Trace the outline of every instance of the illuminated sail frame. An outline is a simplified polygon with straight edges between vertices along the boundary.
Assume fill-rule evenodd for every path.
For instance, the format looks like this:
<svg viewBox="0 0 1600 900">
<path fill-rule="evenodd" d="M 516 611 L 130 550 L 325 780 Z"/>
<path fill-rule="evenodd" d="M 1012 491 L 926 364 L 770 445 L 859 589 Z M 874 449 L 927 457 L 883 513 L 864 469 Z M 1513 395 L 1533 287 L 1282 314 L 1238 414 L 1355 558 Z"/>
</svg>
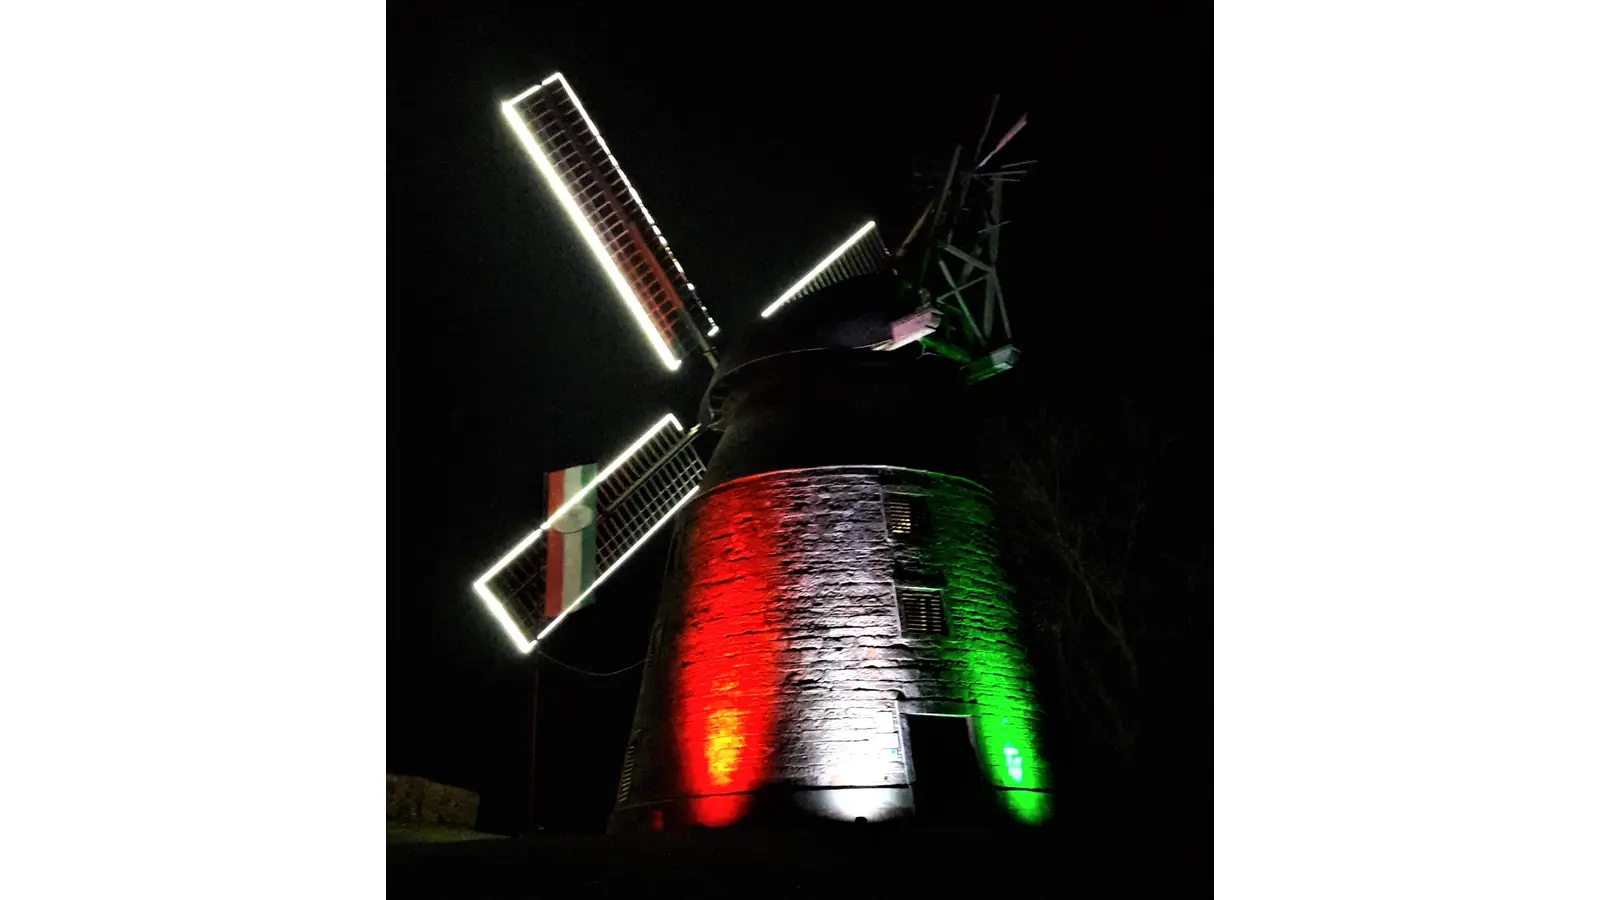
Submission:
<svg viewBox="0 0 1600 900">
<path fill-rule="evenodd" d="M 565 78 L 557 72 L 501 106 L 503 114 L 633 316 L 654 351 L 669 370 L 676 370 L 687 353 L 710 350 L 706 340 L 719 332 L 659 227 Z"/>
<path fill-rule="evenodd" d="M 528 653 L 574 611 L 588 605 L 596 589 L 646 541 L 694 497 L 706 469 L 692 445 L 693 434 L 685 432 L 675 415 L 667 414 L 596 475 L 595 480 L 561 504 L 537 529 L 527 535 L 473 583 L 473 589 L 521 653 Z M 545 623 L 541 614 L 544 589 L 544 565 L 543 540 L 553 523 L 582 502 L 596 507 L 596 579 L 561 614 Z"/>
<path fill-rule="evenodd" d="M 574 611 L 587 605 L 605 579 L 695 496 L 706 468 L 693 449 L 693 436 L 669 413 L 520 541 L 473 583 L 473 589 L 520 652 L 529 653 Z M 710 355 L 709 339 L 719 332 L 660 229 L 564 76 L 557 72 L 500 106 L 503 115 L 659 358 L 669 370 L 678 370 L 685 355 L 698 350 Z M 552 620 L 542 616 L 547 554 L 538 551 L 552 525 L 581 503 L 595 509 L 595 579 Z M 868 221 L 762 312 L 763 318 L 791 300 L 855 275 L 881 270 L 889 254 L 873 222 Z"/>
<path fill-rule="evenodd" d="M 888 251 L 873 221 L 868 221 L 826 256 L 816 265 L 763 310 L 760 315 L 764 318 L 769 317 L 786 303 L 843 280 L 880 271 L 889 257 Z"/>
</svg>

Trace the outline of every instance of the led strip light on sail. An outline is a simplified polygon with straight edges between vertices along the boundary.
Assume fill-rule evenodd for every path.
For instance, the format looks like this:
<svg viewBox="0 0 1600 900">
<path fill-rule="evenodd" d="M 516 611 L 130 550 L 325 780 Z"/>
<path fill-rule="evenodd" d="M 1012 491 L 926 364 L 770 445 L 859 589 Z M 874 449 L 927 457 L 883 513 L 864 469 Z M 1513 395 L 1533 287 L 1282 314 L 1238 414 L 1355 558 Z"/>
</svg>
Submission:
<svg viewBox="0 0 1600 900">
<path fill-rule="evenodd" d="M 555 193 L 562 207 L 582 235 L 619 295 L 625 302 L 650 343 L 669 370 L 676 370 L 681 362 L 649 317 L 645 307 L 605 249 L 574 198 L 561 182 L 557 173 L 524 120 L 516 109 L 516 105 L 552 82 L 559 81 L 584 121 L 593 133 L 611 165 L 615 167 L 631 197 L 639 207 L 678 272 L 685 273 L 644 204 L 575 94 L 559 71 L 512 99 L 501 104 L 502 114 L 527 150 L 537 168 Z"/>
<path fill-rule="evenodd" d="M 787 302 L 799 291 L 826 269 L 876 226 L 874 221 L 870 221 L 862 226 L 843 243 L 835 249 L 810 271 L 761 312 L 761 317 L 766 318 Z"/>
<path fill-rule="evenodd" d="M 563 503 L 535 530 L 524 538 L 473 583 L 473 589 L 522 653 L 527 653 L 572 611 L 580 607 L 609 574 L 616 569 L 665 522 L 696 494 L 697 489 L 692 490 L 654 524 L 577 598 L 533 639 L 527 638 L 501 600 L 487 587 L 487 582 L 536 542 L 549 529 L 550 525 L 595 491 L 601 483 L 641 449 L 657 434 L 670 423 L 679 433 L 684 430 L 674 414 L 668 413 L 598 474 L 596 478 Z"/>
<path fill-rule="evenodd" d="M 530 652 L 539 641 L 545 639 L 561 622 L 569 614 L 585 605 L 593 593 L 610 574 L 615 571 L 644 543 L 698 493 L 698 487 L 691 490 L 650 527 L 643 535 L 610 566 L 596 578 L 589 588 L 573 601 L 571 605 L 547 625 L 527 646 L 525 652 Z"/>
</svg>

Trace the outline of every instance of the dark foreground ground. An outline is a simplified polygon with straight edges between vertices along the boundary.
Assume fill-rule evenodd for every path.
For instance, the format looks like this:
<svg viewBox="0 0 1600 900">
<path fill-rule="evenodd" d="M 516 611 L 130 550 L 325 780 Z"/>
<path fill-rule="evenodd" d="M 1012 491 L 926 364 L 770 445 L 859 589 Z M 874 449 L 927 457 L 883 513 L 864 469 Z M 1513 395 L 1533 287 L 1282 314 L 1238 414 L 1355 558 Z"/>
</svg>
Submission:
<svg viewBox="0 0 1600 900">
<path fill-rule="evenodd" d="M 1194 853 L 1107 853 L 1051 832 L 906 829 L 865 825 L 807 832 L 716 831 L 616 836 L 547 836 L 418 843 L 389 843 L 387 892 L 395 897 L 669 897 L 718 898 L 901 896 L 930 898 L 1005 897 L 995 892 L 1018 886 L 1048 891 L 1049 896 L 1098 897 L 1194 897 L 1211 895 L 1208 848 L 1198 847 Z"/>
</svg>

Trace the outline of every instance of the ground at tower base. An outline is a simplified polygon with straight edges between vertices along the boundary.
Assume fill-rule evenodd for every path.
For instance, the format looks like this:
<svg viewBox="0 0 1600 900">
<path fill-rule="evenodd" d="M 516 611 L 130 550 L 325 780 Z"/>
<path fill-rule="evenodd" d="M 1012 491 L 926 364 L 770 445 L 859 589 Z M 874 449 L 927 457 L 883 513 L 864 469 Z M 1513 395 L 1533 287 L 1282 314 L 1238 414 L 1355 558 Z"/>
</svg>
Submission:
<svg viewBox="0 0 1600 900">
<path fill-rule="evenodd" d="M 1183 847 L 1147 848 L 1135 857 L 1125 855 L 1129 843 L 1079 838 L 1051 829 L 988 830 L 841 824 L 802 831 L 720 830 L 614 835 L 550 835 L 437 843 L 398 843 L 388 845 L 388 895 L 400 897 L 603 897 L 900 896 L 993 897 L 997 888 L 1028 887 L 1062 897 L 1198 897 L 1209 883 L 1209 835 L 1197 835 Z"/>
</svg>

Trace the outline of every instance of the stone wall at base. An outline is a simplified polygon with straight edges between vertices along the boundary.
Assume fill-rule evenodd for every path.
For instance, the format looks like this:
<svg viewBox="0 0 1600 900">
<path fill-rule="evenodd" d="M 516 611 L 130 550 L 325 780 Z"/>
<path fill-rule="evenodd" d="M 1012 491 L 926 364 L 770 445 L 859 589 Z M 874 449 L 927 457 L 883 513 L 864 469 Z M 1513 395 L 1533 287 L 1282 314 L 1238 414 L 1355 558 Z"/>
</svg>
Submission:
<svg viewBox="0 0 1600 900">
<path fill-rule="evenodd" d="M 476 824 L 479 802 L 479 794 L 462 788 L 442 784 L 418 777 L 391 774 L 387 774 L 387 820 L 396 823 L 438 825 L 452 825 L 470 828 Z"/>
</svg>

